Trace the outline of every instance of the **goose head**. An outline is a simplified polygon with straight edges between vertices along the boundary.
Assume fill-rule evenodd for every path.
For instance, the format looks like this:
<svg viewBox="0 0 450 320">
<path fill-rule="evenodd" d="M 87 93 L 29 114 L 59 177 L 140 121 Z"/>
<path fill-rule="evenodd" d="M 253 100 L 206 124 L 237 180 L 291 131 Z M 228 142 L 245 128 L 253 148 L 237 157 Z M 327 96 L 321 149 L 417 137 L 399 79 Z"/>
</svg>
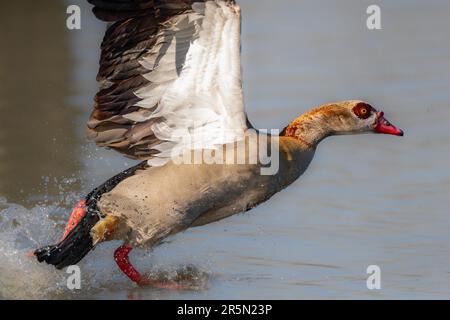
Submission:
<svg viewBox="0 0 450 320">
<path fill-rule="evenodd" d="M 282 136 L 294 137 L 302 141 L 309 146 L 314 147 L 322 140 L 327 137 L 333 135 L 356 134 L 371 133 L 386 134 L 398 136 L 403 136 L 404 132 L 390 123 L 385 117 L 383 112 L 376 109 L 366 102 L 358 100 L 351 100 L 323 105 L 304 114 L 289 124 L 282 132 Z"/>
</svg>

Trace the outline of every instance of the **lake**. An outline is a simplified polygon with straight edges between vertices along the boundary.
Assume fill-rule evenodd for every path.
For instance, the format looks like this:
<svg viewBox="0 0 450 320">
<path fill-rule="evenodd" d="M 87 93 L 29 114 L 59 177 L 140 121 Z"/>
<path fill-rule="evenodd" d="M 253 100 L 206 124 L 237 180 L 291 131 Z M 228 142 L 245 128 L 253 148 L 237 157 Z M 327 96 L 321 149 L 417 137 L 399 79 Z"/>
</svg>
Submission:
<svg viewBox="0 0 450 320">
<path fill-rule="evenodd" d="M 84 1 L 5 1 L 0 4 L 0 108 L 2 123 L 0 127 L 0 299 L 57 299 L 78 298 L 101 299 L 355 299 L 450 299 L 450 122 L 450 18 L 450 1 L 424 0 L 373 1 L 381 7 L 382 30 L 368 30 L 366 25 L 368 1 L 297 0 L 241 0 L 243 19 L 242 41 L 245 97 L 249 117 L 256 128 L 282 128 L 294 118 L 314 106 L 340 100 L 361 99 L 386 112 L 386 117 L 405 131 L 405 137 L 373 135 L 333 137 L 322 142 L 310 168 L 296 183 L 252 211 L 179 234 L 150 252 L 135 249 L 131 258 L 140 270 L 174 277 L 180 272 L 192 273 L 198 278 L 199 290 L 181 292 L 136 287 L 120 273 L 111 257 L 119 242 L 102 244 L 79 264 L 82 271 L 82 290 L 72 292 L 66 288 L 67 273 L 36 262 L 25 255 L 29 250 L 56 241 L 61 234 L 71 209 L 85 194 L 111 176 L 135 164 L 113 152 L 96 148 L 84 138 L 84 125 L 92 108 L 92 99 L 97 89 L 95 77 L 98 68 L 99 46 L 106 26 L 95 19 Z M 66 9 L 69 4 L 79 4 L 82 10 L 82 29 L 70 31 L 65 28 Z M 368 266 L 380 266 L 382 290 L 368 290 L 366 283 Z"/>
</svg>

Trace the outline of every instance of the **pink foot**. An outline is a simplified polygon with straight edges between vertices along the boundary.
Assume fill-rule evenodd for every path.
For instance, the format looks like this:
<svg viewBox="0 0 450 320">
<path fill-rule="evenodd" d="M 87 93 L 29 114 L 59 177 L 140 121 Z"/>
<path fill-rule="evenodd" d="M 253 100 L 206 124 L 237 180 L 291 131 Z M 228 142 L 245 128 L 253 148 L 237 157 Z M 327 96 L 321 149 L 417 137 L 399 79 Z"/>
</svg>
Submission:
<svg viewBox="0 0 450 320">
<path fill-rule="evenodd" d="M 131 264 L 129 260 L 129 254 L 133 248 L 129 246 L 122 246 L 115 250 L 114 259 L 122 272 L 132 281 L 141 286 L 151 286 L 163 289 L 178 290 L 187 290 L 193 287 L 174 281 L 164 281 L 143 277 Z"/>
</svg>

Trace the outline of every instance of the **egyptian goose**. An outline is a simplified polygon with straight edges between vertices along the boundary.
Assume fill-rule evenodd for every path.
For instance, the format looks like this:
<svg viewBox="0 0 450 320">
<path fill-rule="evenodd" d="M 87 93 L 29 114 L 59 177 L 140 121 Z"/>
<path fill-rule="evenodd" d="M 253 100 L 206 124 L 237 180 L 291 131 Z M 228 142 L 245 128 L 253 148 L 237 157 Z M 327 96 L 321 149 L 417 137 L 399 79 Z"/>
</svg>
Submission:
<svg viewBox="0 0 450 320">
<path fill-rule="evenodd" d="M 247 119 L 244 107 L 241 79 L 240 50 L 240 9 L 232 0 L 124 0 L 118 1 L 88 0 L 94 7 L 93 12 L 101 20 L 111 22 L 103 40 L 98 78 L 100 89 L 95 98 L 94 110 L 87 124 L 87 134 L 97 145 L 114 149 L 131 158 L 143 160 L 140 164 L 115 176 L 86 196 L 74 210 L 61 240 L 55 245 L 38 249 L 34 253 L 38 260 L 63 268 L 77 263 L 99 243 L 109 240 L 123 240 L 124 244 L 115 251 L 114 258 L 120 268 L 133 282 L 167 288 L 179 288 L 177 284 L 144 278 L 130 263 L 128 256 L 133 247 L 153 248 L 167 237 L 191 227 L 201 226 L 250 209 L 267 200 L 301 176 L 311 162 L 317 146 L 327 136 L 373 132 L 402 136 L 403 132 L 388 122 L 383 114 L 365 102 L 354 100 L 328 104 L 318 107 L 294 120 L 278 135 L 270 135 L 254 130 Z M 262 174 L 262 169 L 268 166 L 258 157 L 261 147 L 275 147 L 279 167 L 271 174 Z M 174 156 L 202 154 L 206 151 L 215 155 L 219 161 L 181 162 Z M 243 163 L 231 162 L 223 148 L 237 151 L 246 149 Z M 247 138 L 253 129 L 256 140 Z M 250 144 L 256 141 L 259 147 L 251 148 Z M 256 162 L 248 161 L 257 158 Z"/>
</svg>

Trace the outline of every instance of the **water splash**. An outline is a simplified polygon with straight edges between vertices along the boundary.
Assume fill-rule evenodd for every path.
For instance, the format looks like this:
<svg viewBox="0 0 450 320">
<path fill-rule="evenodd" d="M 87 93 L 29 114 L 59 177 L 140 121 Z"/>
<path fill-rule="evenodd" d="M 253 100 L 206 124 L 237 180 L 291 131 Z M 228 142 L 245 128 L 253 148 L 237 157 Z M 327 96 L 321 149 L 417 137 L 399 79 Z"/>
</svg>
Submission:
<svg viewBox="0 0 450 320">
<path fill-rule="evenodd" d="M 38 263 L 35 259 L 26 254 L 43 243 L 49 243 L 57 239 L 57 234 L 63 227 L 61 208 L 54 206 L 37 206 L 31 209 L 15 204 L 8 204 L 3 198 L 0 203 L 0 298 L 7 299 L 36 299 L 57 296 L 65 280 L 61 273 Z"/>
<path fill-rule="evenodd" d="M 70 275 L 63 270 L 58 270 L 49 265 L 38 263 L 36 259 L 28 254 L 32 251 L 42 246 L 55 243 L 61 236 L 70 212 L 70 207 L 62 207 L 58 205 L 38 205 L 30 209 L 20 205 L 8 203 L 5 199 L 0 198 L 0 299 L 51 299 L 90 298 L 101 297 L 105 291 L 114 292 L 123 292 L 129 290 L 136 290 L 136 286 L 123 276 L 112 261 L 112 253 L 119 243 L 115 242 L 104 243 L 91 252 L 88 257 L 78 264 L 82 272 L 81 285 L 81 290 L 70 290 L 67 286 L 67 280 Z M 149 252 L 142 250 L 135 250 L 133 254 L 133 259 L 142 270 L 153 270 L 149 275 L 156 279 L 163 280 L 189 281 L 193 284 L 192 289 L 197 290 L 204 288 L 209 277 L 208 272 L 191 265 L 181 266 L 154 265 Z M 143 292 L 150 293 L 148 288 L 142 288 Z"/>
</svg>

